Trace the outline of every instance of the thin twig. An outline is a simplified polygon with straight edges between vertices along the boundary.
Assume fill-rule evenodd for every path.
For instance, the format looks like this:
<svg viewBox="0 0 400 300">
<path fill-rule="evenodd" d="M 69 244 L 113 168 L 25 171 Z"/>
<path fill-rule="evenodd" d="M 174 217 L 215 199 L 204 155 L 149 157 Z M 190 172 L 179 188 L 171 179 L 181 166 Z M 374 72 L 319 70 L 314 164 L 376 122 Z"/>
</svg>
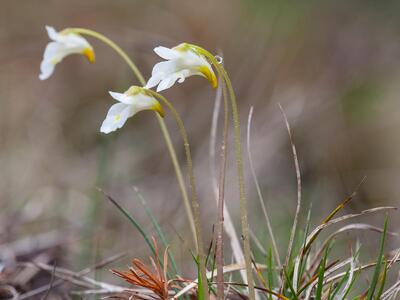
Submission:
<svg viewBox="0 0 400 300">
<path fill-rule="evenodd" d="M 48 290 L 47 290 L 45 295 L 43 296 L 41 300 L 46 300 L 50 293 L 53 287 L 53 283 L 54 283 L 56 267 L 56 263 L 54 263 L 53 269 L 50 282 L 49 285 L 49 286 Z"/>
<path fill-rule="evenodd" d="M 88 274 L 89 273 L 96 269 L 104 267 L 104 266 L 113 262 L 120 259 L 126 255 L 126 253 L 122 253 L 115 255 L 97 263 L 91 267 L 86 268 L 77 273 L 76 274 L 77 279 L 78 278 Z M 45 292 L 50 288 L 50 284 L 48 284 L 28 292 L 24 294 L 20 295 L 19 300 L 29 299 L 30 298 L 41 294 Z M 53 284 L 53 288 L 62 284 L 66 282 L 66 281 L 62 279 L 57 279 Z"/>
</svg>

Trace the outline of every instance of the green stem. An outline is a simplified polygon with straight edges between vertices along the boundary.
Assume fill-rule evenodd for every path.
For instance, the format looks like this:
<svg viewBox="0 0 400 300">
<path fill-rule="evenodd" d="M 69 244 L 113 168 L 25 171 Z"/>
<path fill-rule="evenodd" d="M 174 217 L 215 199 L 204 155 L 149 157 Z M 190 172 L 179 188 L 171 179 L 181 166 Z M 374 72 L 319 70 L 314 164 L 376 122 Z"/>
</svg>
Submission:
<svg viewBox="0 0 400 300">
<path fill-rule="evenodd" d="M 249 229 L 247 211 L 247 203 L 245 185 L 244 173 L 243 169 L 242 152 L 240 135 L 240 126 L 237 103 L 235 94 L 231 83 L 227 73 L 223 69 L 226 84 L 228 88 L 229 96 L 230 94 L 232 113 L 234 126 L 235 148 L 238 179 L 240 199 L 241 222 L 244 247 L 244 254 L 245 258 L 246 270 L 248 282 L 249 294 L 250 299 L 255 300 L 255 294 L 253 276 L 251 264 L 251 253 L 249 235 Z"/>
<path fill-rule="evenodd" d="M 224 102 L 224 113 L 223 130 L 223 134 L 221 148 L 221 156 L 219 180 L 218 197 L 218 218 L 217 239 L 216 250 L 217 272 L 217 299 L 222 300 L 225 298 L 224 289 L 224 273 L 223 275 L 224 257 L 223 249 L 224 241 L 223 237 L 224 229 L 224 206 L 225 184 L 226 171 L 227 159 L 227 144 L 229 125 L 229 111 L 228 94 L 226 86 L 223 83 L 222 87 Z"/>
<path fill-rule="evenodd" d="M 195 238 L 196 234 L 193 215 L 191 208 L 182 173 L 177 157 L 176 152 L 172 143 L 170 135 L 165 123 L 164 119 L 157 114 L 156 112 L 156 116 L 160 127 L 171 158 L 180 190 L 183 198 L 186 211 L 196 246 L 197 248 L 197 239 Z M 145 86 L 146 82 L 143 76 L 137 67 L 134 63 L 124 51 L 115 43 L 111 40 L 105 36 L 95 31 L 83 28 L 68 28 L 64 31 L 68 32 L 72 32 L 78 34 L 90 36 L 99 40 L 111 47 L 127 64 L 130 68 L 141 84 L 141 85 Z"/>
<path fill-rule="evenodd" d="M 198 199 L 197 195 L 193 164 L 190 147 L 188 136 L 182 120 L 179 114 L 174 107 L 166 98 L 159 94 L 151 90 L 147 90 L 151 95 L 160 100 L 166 105 L 171 112 L 177 123 L 181 137 L 182 137 L 184 144 L 185 153 L 187 162 L 187 167 L 189 180 L 189 184 L 191 192 L 192 203 L 192 207 L 194 215 L 194 223 L 196 232 L 197 248 L 196 248 L 199 259 L 200 276 L 203 283 L 203 288 L 207 287 L 207 281 L 205 265 L 205 257 L 201 232 L 200 212 Z M 205 289 L 204 294 L 206 299 L 208 299 L 208 293 Z"/>
<path fill-rule="evenodd" d="M 249 296 L 251 300 L 255 300 L 255 293 L 253 276 L 251 262 L 251 253 L 249 235 L 249 229 L 247 211 L 247 205 L 243 165 L 240 132 L 240 125 L 236 98 L 230 79 L 225 69 L 220 65 L 212 54 L 206 50 L 195 45 L 189 45 L 199 53 L 208 58 L 215 67 L 219 75 L 224 81 L 228 90 L 229 95 L 231 102 L 234 130 L 235 146 L 235 150 L 237 170 L 238 181 L 240 200 L 240 208 L 242 233 L 244 248 L 244 253 L 247 277 L 248 282 Z"/>
</svg>

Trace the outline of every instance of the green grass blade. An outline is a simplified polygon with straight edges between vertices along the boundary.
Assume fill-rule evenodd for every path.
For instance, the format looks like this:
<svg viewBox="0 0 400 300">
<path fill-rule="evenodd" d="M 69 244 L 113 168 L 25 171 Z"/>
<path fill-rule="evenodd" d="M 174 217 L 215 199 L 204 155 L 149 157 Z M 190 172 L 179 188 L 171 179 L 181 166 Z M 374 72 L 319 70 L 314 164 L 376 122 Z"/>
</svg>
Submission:
<svg viewBox="0 0 400 300">
<path fill-rule="evenodd" d="M 384 266 L 384 270 L 382 276 L 380 288 L 379 288 L 377 296 L 375 299 L 379 300 L 380 299 L 383 292 L 386 280 L 386 277 L 388 268 L 388 264 L 386 260 L 385 259 Z"/>
<path fill-rule="evenodd" d="M 294 297 L 289 299 L 298 300 L 298 298 L 294 289 L 293 286 L 292 282 L 288 274 L 286 269 L 284 269 L 284 274 L 286 278 L 287 284 L 292 294 L 292 297 Z"/>
<path fill-rule="evenodd" d="M 110 196 L 100 189 L 98 190 L 103 193 L 106 197 L 130 222 L 139 232 L 141 234 L 154 256 L 156 256 L 156 252 L 153 245 L 145 231 L 129 212 L 124 208 L 115 200 Z"/>
<path fill-rule="evenodd" d="M 297 279 L 298 279 L 296 283 L 297 287 L 299 287 L 301 279 L 304 273 L 306 265 L 306 262 L 308 258 L 309 252 L 305 253 L 305 256 L 302 251 L 299 253 L 300 257 L 300 264 L 299 271 L 297 275 Z M 306 225 L 304 233 L 304 236 L 302 248 L 303 250 L 306 246 L 307 238 L 309 232 L 311 216 L 311 205 L 308 211 Z"/>
<path fill-rule="evenodd" d="M 359 271 L 360 272 L 356 272 L 353 277 L 352 281 L 349 286 L 347 290 L 345 292 L 342 299 L 339 300 L 343 300 L 346 299 L 347 296 L 351 290 L 358 276 L 361 272 Z"/>
<path fill-rule="evenodd" d="M 384 229 L 381 237 L 379 253 L 374 273 L 366 299 L 368 300 L 372 300 L 374 295 L 379 278 L 382 263 L 384 254 L 383 255 L 384 250 L 384 246 L 386 238 L 388 221 L 388 217 L 386 216 L 384 225 Z"/>
<path fill-rule="evenodd" d="M 146 202 L 144 198 L 137 188 L 135 186 L 134 189 L 141 203 L 144 208 L 147 215 L 150 219 L 154 227 L 164 246 L 165 247 L 167 247 L 169 243 L 168 242 L 159 224 L 154 216 L 152 212 L 148 207 Z M 168 250 L 168 256 L 175 274 L 179 275 L 180 273 L 179 269 L 177 267 L 176 262 L 173 255 L 170 250 L 169 252 Z"/>
<path fill-rule="evenodd" d="M 268 282 L 268 286 L 270 290 L 273 290 L 273 284 L 274 286 L 273 279 L 273 256 L 272 249 L 270 246 L 269 249 L 267 260 L 267 265 L 268 267 L 267 272 Z M 269 299 L 272 300 L 272 294 L 269 294 Z"/>
<path fill-rule="evenodd" d="M 323 284 L 325 271 L 327 259 L 330 248 L 330 244 L 328 244 L 325 250 L 324 256 L 322 260 L 321 261 L 319 268 L 319 273 L 315 299 L 318 300 L 320 300 L 322 297 Z"/>
<path fill-rule="evenodd" d="M 346 272 L 345 274 L 339 282 L 332 293 L 329 297 L 328 300 L 334 300 L 335 298 L 335 297 L 343 285 L 348 279 L 350 274 L 351 268 L 352 267 L 349 267 Z"/>
</svg>

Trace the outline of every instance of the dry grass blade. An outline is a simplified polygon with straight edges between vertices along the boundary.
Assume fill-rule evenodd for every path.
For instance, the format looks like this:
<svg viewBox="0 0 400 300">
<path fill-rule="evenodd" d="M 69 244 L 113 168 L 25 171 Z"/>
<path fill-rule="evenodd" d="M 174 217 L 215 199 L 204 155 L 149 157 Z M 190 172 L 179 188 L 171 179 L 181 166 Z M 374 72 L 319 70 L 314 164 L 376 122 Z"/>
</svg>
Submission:
<svg viewBox="0 0 400 300">
<path fill-rule="evenodd" d="M 86 268 L 75 274 L 77 278 L 82 277 L 96 269 L 101 268 L 108 264 L 117 260 L 125 256 L 127 254 L 123 253 L 122 253 L 115 255 L 108 258 L 98 263 L 91 267 Z M 50 288 L 50 284 L 46 285 L 38 288 L 21 295 L 20 296 L 19 298 L 20 300 L 32 298 L 45 292 Z M 67 281 L 62 279 L 58 279 L 53 283 L 53 288 L 62 284 Z M 32 266 L 34 266 L 33 263 Z"/>
<path fill-rule="evenodd" d="M 321 225 L 321 226 L 328 223 L 337 213 L 345 207 L 347 203 L 348 203 L 354 198 L 357 193 L 357 192 L 361 185 L 365 182 L 366 178 L 365 175 L 363 178 L 354 190 L 352 194 L 348 197 L 333 210 L 323 221 Z M 318 227 L 309 235 L 313 237 L 312 238 L 307 240 L 306 244 L 303 248 L 301 252 L 301 256 L 304 256 L 305 252 L 307 252 L 307 251 L 309 247 L 316 238 L 323 228 L 318 229 Z"/>
<path fill-rule="evenodd" d="M 255 286 L 254 288 L 257 290 L 265 292 L 268 294 L 269 294 L 273 295 L 279 299 L 286 300 L 290 300 L 290 299 L 279 293 L 275 292 L 274 291 L 267 288 L 266 288 Z M 225 282 L 225 284 L 227 284 L 235 286 L 244 286 L 242 287 L 248 286 L 245 284 L 233 282 Z"/>
<path fill-rule="evenodd" d="M 346 272 L 341 272 L 341 273 L 333 275 L 333 276 L 327 278 L 324 284 L 326 285 L 339 279 L 345 276 Z M 371 262 L 373 263 L 370 263 L 360 266 L 355 269 L 355 272 L 358 272 L 369 268 L 374 267 L 376 266 L 376 262 Z M 394 262 L 399 262 L 400 260 L 400 258 L 399 258 Z M 385 294 L 386 293 L 382 294 L 385 295 Z"/>
<path fill-rule="evenodd" d="M 391 206 L 385 206 L 381 207 L 378 207 L 370 209 L 364 210 L 359 213 L 344 215 L 344 216 L 333 219 L 325 223 L 323 223 L 314 229 L 308 237 L 307 240 L 306 246 L 302 249 L 301 253 L 303 256 L 306 251 L 307 251 L 311 244 L 316 238 L 321 231 L 327 227 L 334 224 L 357 217 L 377 212 L 391 210 L 395 210 L 398 208 Z"/>
<path fill-rule="evenodd" d="M 253 180 L 255 184 L 260 204 L 267 224 L 267 228 L 269 233 L 273 248 L 276 262 L 280 268 L 281 266 L 280 257 L 278 249 L 273 232 L 270 219 L 269 217 L 259 183 L 255 170 L 251 152 L 251 127 L 253 112 L 254 109 L 252 105 L 248 114 L 247 135 L 247 150 L 249 162 L 249 165 Z"/>
<path fill-rule="evenodd" d="M 324 223 L 326 223 L 330 221 L 337 213 L 338 212 L 344 208 L 347 204 L 349 202 L 355 197 L 360 187 L 365 181 L 367 177 L 365 175 L 363 178 L 350 196 L 348 197 L 340 204 L 327 216 L 323 222 Z"/>
<path fill-rule="evenodd" d="M 330 235 L 322 244 L 318 253 L 315 255 L 313 263 L 311 263 L 311 268 L 313 267 L 321 256 L 323 252 L 324 247 L 333 239 L 339 234 L 347 231 L 354 230 L 367 230 L 379 233 L 383 233 L 383 229 L 379 227 L 373 226 L 368 224 L 360 223 L 356 223 L 354 224 L 350 224 L 339 229 Z M 388 235 L 395 236 L 399 236 L 399 234 L 394 232 L 387 232 Z"/>
<path fill-rule="evenodd" d="M 284 268 L 288 265 L 291 254 L 295 236 L 301 205 L 301 176 L 296 147 L 293 141 L 291 129 L 286 115 L 281 105 L 282 104 L 278 104 L 284 119 L 287 129 L 292 149 L 293 156 L 296 173 L 297 185 L 297 205 L 293 224 L 290 236 L 287 254 L 285 260 L 283 268 Z M 284 286 L 285 278 L 282 271 L 281 279 L 282 283 L 282 289 Z"/>
<path fill-rule="evenodd" d="M 54 263 L 54 265 L 51 277 L 50 284 L 49 282 L 49 287 L 45 294 L 41 299 L 42 300 L 46 300 L 48 297 L 53 287 L 55 276 L 56 267 L 56 263 Z"/>
<path fill-rule="evenodd" d="M 197 286 L 197 280 L 193 280 L 173 297 L 173 299 L 177 299 L 182 296 L 186 294 Z M 223 273 L 225 274 L 243 270 L 244 268 L 245 270 L 245 265 L 244 263 L 240 263 L 238 264 L 234 264 L 226 266 L 224 266 Z M 213 279 L 217 274 L 214 270 L 213 271 L 209 271 L 206 275 L 209 280 Z M 258 269 L 266 269 L 267 267 L 266 265 L 258 264 L 256 264 Z"/>
</svg>

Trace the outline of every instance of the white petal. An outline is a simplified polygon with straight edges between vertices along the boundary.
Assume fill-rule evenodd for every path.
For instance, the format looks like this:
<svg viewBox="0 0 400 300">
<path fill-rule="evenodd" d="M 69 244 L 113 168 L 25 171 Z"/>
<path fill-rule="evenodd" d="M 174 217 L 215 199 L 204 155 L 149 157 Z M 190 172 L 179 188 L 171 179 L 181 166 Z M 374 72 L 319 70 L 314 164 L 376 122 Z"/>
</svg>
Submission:
<svg viewBox="0 0 400 300">
<path fill-rule="evenodd" d="M 57 55 L 63 47 L 61 46 L 63 45 L 57 42 L 51 42 L 49 43 L 48 43 L 44 52 L 43 58 L 44 60 L 48 60 L 52 58 Z"/>
<path fill-rule="evenodd" d="M 171 49 L 166 47 L 161 46 L 157 46 L 159 47 L 154 48 L 154 52 L 162 58 L 168 60 L 175 59 L 179 57 L 180 57 L 180 52 L 176 50 Z"/>
<path fill-rule="evenodd" d="M 175 74 L 172 75 L 168 77 L 167 77 L 161 81 L 157 88 L 157 92 L 160 92 L 164 90 L 169 88 L 174 85 L 174 84 L 178 78 Z"/>
<path fill-rule="evenodd" d="M 63 43 L 65 43 L 67 47 L 72 48 L 76 48 L 77 50 L 75 51 L 80 52 L 86 48 L 92 48 L 91 46 L 86 39 L 79 35 L 70 33 L 64 36 L 63 37 Z"/>
<path fill-rule="evenodd" d="M 100 131 L 107 134 L 120 128 L 124 125 L 127 120 L 131 115 L 131 106 L 122 103 L 118 103 L 111 106 L 104 121 L 103 122 Z"/>
<path fill-rule="evenodd" d="M 44 80 L 50 77 L 54 70 L 55 66 L 58 62 L 62 60 L 63 57 L 61 55 L 60 48 L 60 44 L 56 42 L 50 42 L 46 47 L 40 67 L 41 73 L 38 77 L 42 80 Z"/>
<path fill-rule="evenodd" d="M 52 74 L 53 73 L 55 68 L 55 64 L 52 64 L 51 61 L 47 61 L 43 60 L 40 67 L 41 71 L 40 76 L 39 74 L 39 79 L 41 80 L 45 80 L 49 78 Z"/>
<path fill-rule="evenodd" d="M 172 60 L 170 61 L 166 61 L 160 62 L 154 65 L 152 72 L 152 76 L 158 76 L 163 77 L 170 74 L 175 73 L 178 69 L 178 61 L 176 60 Z"/>
<path fill-rule="evenodd" d="M 159 76 L 152 76 L 148 81 L 145 87 L 145 88 L 149 89 L 152 88 L 160 83 L 161 79 Z"/>
<path fill-rule="evenodd" d="M 65 34 L 61 34 L 54 29 L 54 28 L 50 26 L 46 26 L 46 29 L 48 33 L 50 39 L 61 44 L 66 48 L 72 49 L 76 49 L 71 53 L 78 53 L 82 51 L 83 49 L 88 48 L 92 48 L 91 46 L 86 39 L 81 36 L 77 34 L 71 33 Z"/>
<path fill-rule="evenodd" d="M 122 103 L 127 104 L 129 105 L 133 103 L 133 101 L 132 96 L 128 96 L 122 93 L 120 93 L 109 91 L 109 94 L 116 100 Z"/>
<path fill-rule="evenodd" d="M 140 111 L 151 109 L 154 109 L 154 105 L 155 107 L 158 103 L 158 102 L 154 97 L 141 93 L 139 93 L 133 97 L 134 102 L 133 102 L 131 110 L 132 115 Z"/>
<path fill-rule="evenodd" d="M 59 39 L 60 34 L 59 36 L 59 34 L 53 27 L 49 26 L 46 25 L 46 28 L 49 38 L 55 41 L 58 41 Z"/>
</svg>

